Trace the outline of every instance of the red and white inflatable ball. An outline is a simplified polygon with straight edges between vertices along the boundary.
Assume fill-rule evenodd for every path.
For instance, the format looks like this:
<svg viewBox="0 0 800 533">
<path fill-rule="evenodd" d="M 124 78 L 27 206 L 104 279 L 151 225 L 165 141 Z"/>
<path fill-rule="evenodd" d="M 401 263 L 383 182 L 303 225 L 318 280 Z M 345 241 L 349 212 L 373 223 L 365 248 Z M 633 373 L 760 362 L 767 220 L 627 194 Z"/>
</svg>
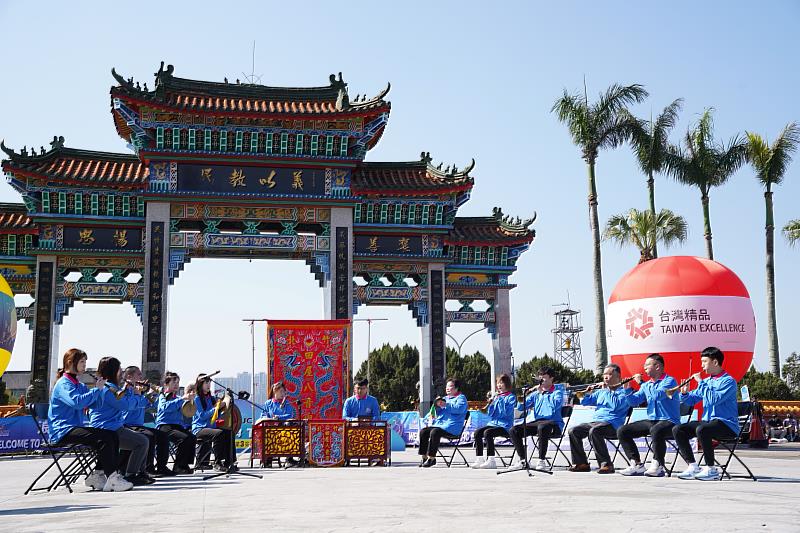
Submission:
<svg viewBox="0 0 800 533">
<path fill-rule="evenodd" d="M 642 372 L 644 361 L 649 354 L 656 352 L 664 356 L 667 373 L 680 381 L 701 370 L 700 351 L 709 346 L 716 346 L 726 355 L 722 367 L 739 382 L 751 364 L 755 342 L 755 317 L 747 289 L 735 273 L 720 263 L 698 257 L 676 256 L 659 258 L 642 263 L 630 271 L 618 282 L 611 295 L 607 312 L 607 343 L 612 362 L 621 366 L 623 377 Z"/>
</svg>

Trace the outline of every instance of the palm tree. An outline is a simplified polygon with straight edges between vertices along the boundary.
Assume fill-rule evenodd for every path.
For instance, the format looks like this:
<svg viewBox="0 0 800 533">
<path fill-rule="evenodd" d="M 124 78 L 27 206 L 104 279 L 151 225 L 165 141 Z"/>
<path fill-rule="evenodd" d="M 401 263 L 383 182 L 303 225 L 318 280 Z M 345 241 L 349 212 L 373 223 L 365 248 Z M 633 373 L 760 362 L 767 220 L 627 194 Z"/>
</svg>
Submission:
<svg viewBox="0 0 800 533">
<path fill-rule="evenodd" d="M 708 258 L 714 260 L 709 205 L 709 195 L 711 188 L 720 186 L 726 182 L 732 174 L 741 167 L 746 157 L 746 145 L 737 134 L 726 145 L 713 142 L 713 109 L 709 108 L 703 114 L 694 128 L 689 128 L 685 136 L 683 147 L 671 147 L 666 162 L 666 170 L 678 181 L 686 185 L 696 186 L 700 189 L 704 223 L 704 233 Z"/>
<path fill-rule="evenodd" d="M 611 240 L 617 242 L 620 247 L 631 244 L 637 247 L 640 252 L 639 264 L 654 258 L 653 253 L 656 241 L 662 241 L 667 248 L 676 243 L 684 243 L 687 237 L 687 224 L 684 218 L 668 209 L 661 209 L 654 222 L 650 210 L 639 210 L 632 208 L 626 213 L 613 216 L 608 220 L 603 236 L 604 240 Z"/>
<path fill-rule="evenodd" d="M 767 290 L 767 309 L 769 356 L 771 372 L 780 378 L 780 362 L 775 309 L 774 252 L 774 228 L 772 186 L 780 184 L 795 150 L 800 142 L 800 128 L 793 122 L 787 125 L 771 145 L 762 137 L 755 133 L 747 132 L 747 159 L 756 172 L 756 178 L 765 188 L 764 196 L 766 207 L 766 268 Z"/>
<path fill-rule="evenodd" d="M 600 95 L 598 100 L 590 105 L 584 84 L 583 94 L 575 93 L 571 94 L 565 89 L 563 95 L 554 104 L 551 111 L 555 112 L 560 122 L 566 124 L 575 145 L 580 148 L 588 169 L 588 177 L 590 226 L 593 239 L 593 266 L 595 302 L 596 367 L 600 372 L 608 360 L 607 356 L 604 300 L 602 282 L 600 235 L 597 207 L 597 192 L 595 174 L 595 165 L 600 150 L 614 148 L 629 139 L 636 128 L 636 121 L 627 111 L 627 105 L 640 102 L 649 95 L 641 85 L 635 84 L 627 86 L 613 85 Z"/>
<path fill-rule="evenodd" d="M 668 133 L 676 124 L 683 100 L 679 98 L 666 107 L 654 121 L 651 116 L 650 121 L 639 120 L 640 127 L 635 130 L 631 140 L 632 146 L 641 170 L 648 178 L 647 182 L 649 195 L 649 206 L 652 219 L 656 217 L 656 212 L 654 194 L 654 174 L 664 171 L 665 162 L 669 152 Z M 657 245 L 658 238 L 655 234 L 650 237 L 652 243 L 651 258 L 658 258 Z M 653 225 L 651 230 L 655 231 L 657 226 Z"/>
<path fill-rule="evenodd" d="M 785 237 L 788 241 L 790 245 L 794 245 L 795 243 L 800 242 L 800 218 L 795 220 L 791 220 L 784 226 L 783 231 Z"/>
</svg>

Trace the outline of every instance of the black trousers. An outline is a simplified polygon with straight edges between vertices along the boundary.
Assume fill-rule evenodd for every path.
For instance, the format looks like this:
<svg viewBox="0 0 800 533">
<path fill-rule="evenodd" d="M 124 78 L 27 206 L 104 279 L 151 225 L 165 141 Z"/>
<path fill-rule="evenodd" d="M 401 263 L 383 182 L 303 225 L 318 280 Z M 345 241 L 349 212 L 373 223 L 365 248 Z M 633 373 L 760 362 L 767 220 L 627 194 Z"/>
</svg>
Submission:
<svg viewBox="0 0 800 533">
<path fill-rule="evenodd" d="M 675 440 L 680 454 L 687 463 L 695 463 L 695 457 L 690 444 L 690 439 L 696 436 L 701 444 L 706 465 L 710 466 L 714 466 L 714 450 L 712 441 L 715 439 L 735 439 L 737 434 L 721 420 L 715 419 L 708 422 L 702 422 L 694 421 L 675 426 L 672 431 Z"/>
<path fill-rule="evenodd" d="M 548 449 L 548 443 L 550 438 L 560 436 L 561 432 L 557 423 L 551 420 L 540 420 L 528 423 L 524 426 L 521 424 L 513 427 L 511 433 L 511 438 L 514 445 L 517 456 L 522 460 L 527 461 L 525 450 L 523 435 L 532 436 L 537 436 L 538 459 L 545 459 Z"/>
<path fill-rule="evenodd" d="M 190 430 L 186 429 L 180 425 L 174 424 L 165 424 L 158 427 L 159 434 L 164 436 L 162 440 L 157 441 L 157 468 L 161 469 L 166 468 L 169 458 L 169 443 L 172 442 L 176 443 L 177 449 L 175 460 L 175 467 L 189 468 L 187 467 L 193 463 L 196 441 L 195 437 Z"/>
<path fill-rule="evenodd" d="M 215 459 L 215 464 L 221 464 L 226 467 L 233 464 L 232 441 L 231 430 L 227 429 L 207 428 L 203 428 L 196 435 L 197 442 L 201 443 L 200 449 L 197 456 L 197 460 L 200 461 L 207 455 L 209 443 L 213 451 Z"/>
<path fill-rule="evenodd" d="M 154 428 L 150 428 L 143 426 L 126 426 L 128 429 L 144 435 L 148 438 L 148 450 L 146 462 L 146 468 L 154 468 L 155 453 L 159 440 L 163 440 L 165 437 L 161 432 Z M 124 458 L 120 460 L 122 464 L 127 464 Z M 130 452 L 123 451 L 123 456 Z"/>
<path fill-rule="evenodd" d="M 486 446 L 488 456 L 495 456 L 495 450 L 494 439 L 500 437 L 508 437 L 509 435 L 508 431 L 503 427 L 491 426 L 485 426 L 475 431 L 474 436 L 475 447 L 477 456 L 483 456 L 484 442 Z"/>
<path fill-rule="evenodd" d="M 617 431 L 617 436 L 624 452 L 628 459 L 633 460 L 637 464 L 641 463 L 640 453 L 633 439 L 639 437 L 649 436 L 653 451 L 655 460 L 663 466 L 666 452 L 666 439 L 672 438 L 672 430 L 674 423 L 669 420 L 641 420 L 621 426 Z"/>
<path fill-rule="evenodd" d="M 573 464 L 588 464 L 587 456 L 583 446 L 583 440 L 588 436 L 595 451 L 596 456 L 600 465 L 607 464 L 611 464 L 611 460 L 606 443 L 606 438 L 615 438 L 617 433 L 611 424 L 607 422 L 592 422 L 578 425 L 569 430 L 569 436 L 572 460 Z"/>
<path fill-rule="evenodd" d="M 81 444 L 90 446 L 98 452 L 98 460 L 99 466 L 108 477 L 115 472 L 119 463 L 119 441 L 116 432 L 114 431 L 90 427 L 74 427 L 65 435 L 59 440 L 58 445 L 69 444 Z"/>
<path fill-rule="evenodd" d="M 418 454 L 421 455 L 435 456 L 438 450 L 440 443 L 440 439 L 443 437 L 451 439 L 455 439 L 459 436 L 447 432 L 439 427 L 426 427 L 419 431 L 419 445 Z"/>
</svg>

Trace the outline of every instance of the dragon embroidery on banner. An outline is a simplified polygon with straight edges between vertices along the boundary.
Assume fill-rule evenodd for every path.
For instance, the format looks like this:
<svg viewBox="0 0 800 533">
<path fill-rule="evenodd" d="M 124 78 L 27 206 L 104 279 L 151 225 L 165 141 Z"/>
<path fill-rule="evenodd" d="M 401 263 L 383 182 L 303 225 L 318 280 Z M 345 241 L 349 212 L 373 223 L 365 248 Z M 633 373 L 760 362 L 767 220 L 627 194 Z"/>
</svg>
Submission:
<svg viewBox="0 0 800 533">
<path fill-rule="evenodd" d="M 281 356 L 285 367 L 291 369 L 284 374 L 283 378 L 285 381 L 294 385 L 293 390 L 289 390 L 287 386 L 287 391 L 292 398 L 297 399 L 299 398 L 302 390 L 303 380 L 302 375 L 296 376 L 295 371 L 302 366 L 301 365 L 299 360 L 301 356 L 298 352 L 294 352 L 293 354 Z"/>
<path fill-rule="evenodd" d="M 318 365 L 325 373 L 315 379 L 316 396 L 319 402 L 319 415 L 325 419 L 334 418 L 339 417 L 337 413 L 333 412 L 339 393 L 339 386 L 337 383 L 332 371 L 332 361 L 335 357 L 328 355 L 320 354 Z M 329 388 L 324 388 L 330 383 L 334 383 Z"/>
</svg>

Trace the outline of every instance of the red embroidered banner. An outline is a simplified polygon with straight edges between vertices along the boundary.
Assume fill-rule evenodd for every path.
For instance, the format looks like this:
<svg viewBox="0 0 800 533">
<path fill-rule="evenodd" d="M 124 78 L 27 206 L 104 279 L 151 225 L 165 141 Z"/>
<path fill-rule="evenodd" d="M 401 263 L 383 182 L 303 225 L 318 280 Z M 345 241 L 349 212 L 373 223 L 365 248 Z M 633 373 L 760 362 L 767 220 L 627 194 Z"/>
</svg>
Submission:
<svg viewBox="0 0 800 533">
<path fill-rule="evenodd" d="M 308 455 L 309 463 L 314 466 L 323 467 L 341 466 L 344 462 L 345 432 L 344 425 L 344 421 L 329 421 L 313 420 L 309 422 L 309 448 Z"/>
<path fill-rule="evenodd" d="M 267 328 L 267 360 L 268 387 L 280 380 L 284 383 L 288 395 L 300 408 L 299 416 L 305 419 L 341 419 L 343 399 L 349 395 L 348 364 L 349 360 L 351 325 L 349 320 L 311 321 L 270 321 Z"/>
</svg>

